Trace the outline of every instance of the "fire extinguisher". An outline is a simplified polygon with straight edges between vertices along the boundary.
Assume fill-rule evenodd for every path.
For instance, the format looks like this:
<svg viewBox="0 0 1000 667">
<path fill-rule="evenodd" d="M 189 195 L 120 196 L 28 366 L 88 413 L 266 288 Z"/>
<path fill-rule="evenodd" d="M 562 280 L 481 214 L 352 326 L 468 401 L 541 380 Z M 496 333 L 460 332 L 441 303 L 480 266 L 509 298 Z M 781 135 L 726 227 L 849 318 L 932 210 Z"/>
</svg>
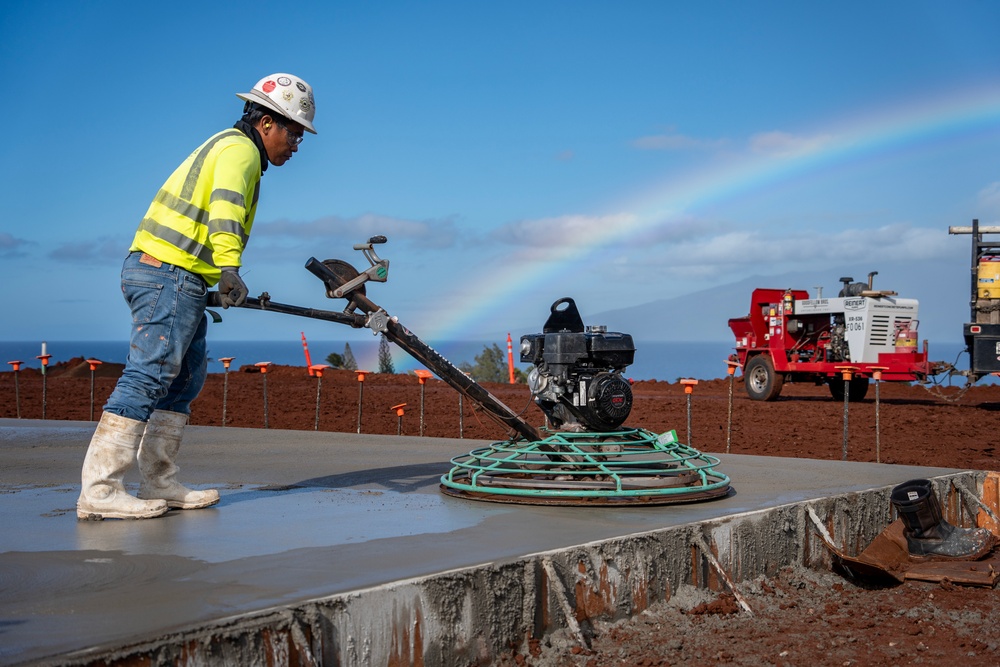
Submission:
<svg viewBox="0 0 1000 667">
<path fill-rule="evenodd" d="M 793 314 L 794 304 L 794 300 L 792 290 L 788 288 L 783 296 L 783 311 L 786 316 Z"/>
<path fill-rule="evenodd" d="M 916 353 L 918 344 L 918 334 L 917 329 L 919 322 L 917 319 L 910 321 L 904 321 L 896 323 L 897 332 L 895 350 L 896 353 Z"/>
</svg>

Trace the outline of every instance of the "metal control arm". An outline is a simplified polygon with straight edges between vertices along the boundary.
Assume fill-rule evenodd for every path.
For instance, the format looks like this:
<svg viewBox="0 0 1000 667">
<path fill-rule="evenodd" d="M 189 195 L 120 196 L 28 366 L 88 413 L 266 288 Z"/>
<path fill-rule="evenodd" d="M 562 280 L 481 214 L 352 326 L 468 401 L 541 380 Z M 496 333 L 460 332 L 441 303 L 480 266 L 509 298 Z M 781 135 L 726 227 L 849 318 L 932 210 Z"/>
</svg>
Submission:
<svg viewBox="0 0 1000 667">
<path fill-rule="evenodd" d="M 325 263 L 310 257 L 304 267 L 326 284 L 327 295 L 348 299 L 348 306 L 343 312 L 337 312 L 296 306 L 272 302 L 266 292 L 259 298 L 249 298 L 239 307 L 270 311 L 345 324 L 354 328 L 369 328 L 375 333 L 381 333 L 418 361 L 424 365 L 450 386 L 482 408 L 486 415 L 510 431 L 512 440 L 519 436 L 529 441 L 539 441 L 543 439 L 537 430 L 493 395 L 398 322 L 364 294 L 363 285 L 369 280 L 384 282 L 389 260 L 380 260 L 371 248 L 371 243 L 385 243 L 385 237 L 373 237 L 368 244 L 355 245 L 355 249 L 362 250 L 372 265 L 370 269 L 345 281 L 344 276 L 336 273 Z M 218 292 L 209 292 L 209 306 L 219 306 Z"/>
<path fill-rule="evenodd" d="M 457 391 L 482 407 L 485 413 L 503 426 L 512 430 L 528 441 L 539 441 L 543 439 L 537 430 L 484 388 L 391 317 L 386 323 L 385 336 L 436 374 L 444 381 Z"/>
<path fill-rule="evenodd" d="M 435 373 L 439 377 L 457 391 L 482 407 L 487 415 L 502 425 L 528 440 L 537 441 L 542 439 L 538 431 L 498 399 L 411 332 L 364 295 L 355 292 L 345 296 L 360 310 L 367 314 L 365 326 L 372 329 L 374 333 L 384 333 L 387 338 Z M 338 281 L 338 276 L 323 263 L 311 257 L 305 267 L 324 282 L 330 291 L 330 286 Z"/>
<path fill-rule="evenodd" d="M 320 309 L 302 307 L 274 302 L 270 300 L 269 295 L 265 292 L 258 298 L 247 298 L 244 304 L 237 307 L 252 309 L 263 310 L 340 323 L 356 328 L 365 328 L 365 319 L 364 315 L 341 312 L 328 311 Z M 208 292 L 208 307 L 220 307 L 221 305 L 218 292 Z"/>
<path fill-rule="evenodd" d="M 354 250 L 362 251 L 371 267 L 342 285 L 332 290 L 332 297 L 341 298 L 354 291 L 367 281 L 383 282 L 387 281 L 389 261 L 379 258 L 372 245 L 385 243 L 387 239 L 383 236 L 375 236 L 370 238 L 367 243 L 353 245 Z"/>
</svg>

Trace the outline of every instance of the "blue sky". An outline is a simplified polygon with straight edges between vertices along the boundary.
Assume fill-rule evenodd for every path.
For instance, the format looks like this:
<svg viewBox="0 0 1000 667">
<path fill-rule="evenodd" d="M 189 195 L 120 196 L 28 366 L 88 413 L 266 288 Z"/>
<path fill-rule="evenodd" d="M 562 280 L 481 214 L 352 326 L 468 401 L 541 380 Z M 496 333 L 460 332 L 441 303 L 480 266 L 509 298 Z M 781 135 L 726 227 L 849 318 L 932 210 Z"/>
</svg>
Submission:
<svg viewBox="0 0 1000 667">
<path fill-rule="evenodd" d="M 129 317 L 118 290 L 120 264 L 139 220 L 163 180 L 200 142 L 239 118 L 242 103 L 235 97 L 267 74 L 288 70 L 315 87 L 317 136 L 309 135 L 288 165 L 267 171 L 243 273 L 253 295 L 267 290 L 275 301 L 339 310 L 303 266 L 308 257 L 345 259 L 364 269 L 364 259 L 350 247 L 376 233 L 390 238 L 378 253 L 391 261 L 388 284 L 369 285 L 368 295 L 429 342 L 540 327 L 553 300 L 572 295 L 585 315 L 690 293 L 746 278 L 807 271 L 831 293 L 846 266 L 874 269 L 892 288 L 929 304 L 968 299 L 966 293 L 906 294 L 906 273 L 940 272 L 944 282 L 968 283 L 968 238 L 948 236 L 948 225 L 1000 222 L 1000 6 L 995 2 L 436 2 L 158 3 L 94 2 L 9 2 L 0 26 L 0 64 L 7 75 L 8 125 L 0 168 L 0 280 L 6 287 L 0 340 L 110 340 L 127 338 Z M 349 332 L 280 315 L 231 310 L 209 336 L 224 340 L 297 338 L 304 327 L 314 339 L 344 339 Z M 959 342 L 961 321 L 950 324 Z"/>
</svg>

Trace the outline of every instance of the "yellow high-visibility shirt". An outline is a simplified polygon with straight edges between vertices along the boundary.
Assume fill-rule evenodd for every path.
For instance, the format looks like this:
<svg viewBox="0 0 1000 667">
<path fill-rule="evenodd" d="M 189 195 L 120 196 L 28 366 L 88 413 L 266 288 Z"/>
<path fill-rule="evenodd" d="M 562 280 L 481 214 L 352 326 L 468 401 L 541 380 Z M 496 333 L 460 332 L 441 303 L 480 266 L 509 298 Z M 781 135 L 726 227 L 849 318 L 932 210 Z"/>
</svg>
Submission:
<svg viewBox="0 0 1000 667">
<path fill-rule="evenodd" d="M 241 266 L 241 256 L 252 228 L 262 175 L 260 154 L 253 141 L 238 129 L 228 129 L 213 136 L 198 148 L 177 168 L 160 189 L 146 213 L 136 233 L 130 251 L 144 252 L 163 262 L 172 264 L 201 275 L 210 287 L 218 283 L 221 273 L 219 267 Z"/>
</svg>

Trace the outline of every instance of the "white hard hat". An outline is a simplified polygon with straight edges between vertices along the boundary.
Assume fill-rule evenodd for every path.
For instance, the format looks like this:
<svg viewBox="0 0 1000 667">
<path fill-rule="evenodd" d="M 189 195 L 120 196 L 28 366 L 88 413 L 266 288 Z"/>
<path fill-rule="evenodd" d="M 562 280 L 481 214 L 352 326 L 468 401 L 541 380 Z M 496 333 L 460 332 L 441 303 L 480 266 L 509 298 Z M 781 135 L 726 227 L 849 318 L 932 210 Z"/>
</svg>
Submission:
<svg viewBox="0 0 1000 667">
<path fill-rule="evenodd" d="M 311 86 L 295 75 L 284 73 L 276 73 L 261 79 L 249 93 L 237 94 L 240 99 L 258 104 L 276 112 L 300 124 L 308 131 L 315 134 L 316 131 L 312 123 L 315 113 L 315 104 Z"/>
</svg>

